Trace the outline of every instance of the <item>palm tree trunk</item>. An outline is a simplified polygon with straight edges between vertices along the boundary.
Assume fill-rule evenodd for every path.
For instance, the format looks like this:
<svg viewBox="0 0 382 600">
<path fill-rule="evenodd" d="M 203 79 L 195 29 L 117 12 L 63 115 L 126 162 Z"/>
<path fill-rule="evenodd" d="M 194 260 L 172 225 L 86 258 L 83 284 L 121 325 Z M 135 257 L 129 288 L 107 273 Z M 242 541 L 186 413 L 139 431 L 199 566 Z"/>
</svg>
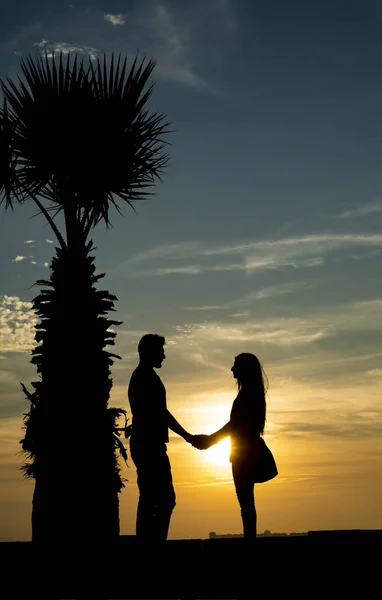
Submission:
<svg viewBox="0 0 382 600">
<path fill-rule="evenodd" d="M 33 384 L 33 395 L 24 388 L 31 402 L 31 409 L 26 418 L 26 435 L 22 442 L 23 448 L 33 460 L 25 468 L 26 474 L 35 477 L 32 513 L 32 537 L 34 541 L 76 544 L 113 541 L 119 534 L 118 494 L 123 486 L 117 460 L 114 433 L 114 418 L 108 408 L 109 395 L 112 384 L 110 369 L 114 356 L 105 350 L 105 346 L 112 344 L 115 334 L 107 330 L 118 322 L 107 319 L 108 312 L 113 310 L 115 297 L 96 289 L 95 284 L 101 276 L 95 276 L 94 258 L 89 255 L 92 245 L 71 244 L 57 250 L 52 262 L 51 280 L 36 282 L 44 288 L 34 300 L 34 310 L 41 320 L 37 327 L 36 341 L 40 343 L 34 349 L 31 363 L 35 364 L 41 380 Z"/>
</svg>

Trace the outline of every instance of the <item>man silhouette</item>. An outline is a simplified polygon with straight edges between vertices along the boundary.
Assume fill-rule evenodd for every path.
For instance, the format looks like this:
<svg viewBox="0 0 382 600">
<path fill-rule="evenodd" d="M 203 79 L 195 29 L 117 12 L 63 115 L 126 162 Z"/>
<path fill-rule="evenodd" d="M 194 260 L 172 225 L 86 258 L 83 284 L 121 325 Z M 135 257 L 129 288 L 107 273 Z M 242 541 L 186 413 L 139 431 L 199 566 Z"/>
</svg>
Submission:
<svg viewBox="0 0 382 600">
<path fill-rule="evenodd" d="M 172 512 L 176 504 L 176 498 L 172 478 L 170 462 L 167 453 L 168 427 L 191 444 L 197 440 L 197 436 L 190 435 L 177 421 L 167 409 L 165 386 L 154 369 L 160 369 L 165 356 L 164 350 L 165 338 L 156 334 L 145 334 L 138 343 L 139 363 L 131 377 L 128 388 L 128 397 L 132 414 L 132 422 L 130 442 L 130 452 L 137 471 L 137 482 L 139 490 L 139 497 L 136 522 L 136 534 L 141 540 L 166 541 Z"/>
</svg>

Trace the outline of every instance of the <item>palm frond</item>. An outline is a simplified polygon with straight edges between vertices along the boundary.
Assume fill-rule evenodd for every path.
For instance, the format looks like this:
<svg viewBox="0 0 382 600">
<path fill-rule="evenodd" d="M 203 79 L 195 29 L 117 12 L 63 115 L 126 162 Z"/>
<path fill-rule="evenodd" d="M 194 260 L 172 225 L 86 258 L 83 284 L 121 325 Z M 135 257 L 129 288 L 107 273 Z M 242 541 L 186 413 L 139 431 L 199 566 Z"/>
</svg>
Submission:
<svg viewBox="0 0 382 600">
<path fill-rule="evenodd" d="M 28 57 L 21 62 L 21 76 L 16 80 L 9 78 L 0 81 L 5 99 L 4 107 L 0 112 L 0 195 L 10 207 L 15 196 L 21 202 L 38 197 L 48 202 L 47 208 L 39 207 L 51 225 L 58 211 L 70 213 L 86 237 L 94 226 L 101 221 L 110 226 L 110 208 L 121 212 L 120 200 L 134 209 L 134 203 L 152 194 L 152 188 L 161 178 L 161 174 L 169 159 L 166 149 L 169 124 L 163 114 L 149 112 L 148 105 L 154 86 L 150 81 L 156 61 L 136 58 L 128 70 L 126 56 L 112 54 L 109 62 L 105 55 L 95 63 L 69 55 L 65 58 L 62 53 L 56 55 L 52 52 L 44 56 Z M 52 219 L 48 213 L 52 210 L 56 211 Z"/>
<path fill-rule="evenodd" d="M 127 74 L 126 57 L 122 60 L 120 54 L 116 62 L 113 55 L 108 69 L 106 56 L 97 60 L 96 66 L 90 65 L 89 74 L 96 101 L 97 128 L 98 140 L 97 147 L 103 146 L 103 150 L 94 157 L 91 173 L 97 172 L 97 178 L 88 179 L 86 189 L 94 190 L 83 195 L 89 199 L 90 204 L 86 205 L 87 231 L 101 220 L 110 226 L 109 211 L 111 206 L 119 211 L 118 198 L 133 207 L 133 203 L 149 195 L 149 190 L 160 177 L 162 170 L 168 162 L 168 156 L 164 150 L 166 143 L 164 137 L 169 131 L 169 124 L 163 114 L 150 114 L 145 107 L 153 90 L 153 84 L 148 86 L 148 81 L 155 66 L 155 62 L 142 60 L 139 65 L 136 58 Z"/>
<path fill-rule="evenodd" d="M 35 57 L 29 56 L 20 62 L 23 77 L 18 77 L 17 84 L 9 76 L 6 81 L 0 80 L 4 95 L 17 126 L 13 141 L 12 153 L 18 170 L 18 177 L 22 182 L 27 195 L 44 193 L 51 198 L 52 179 L 59 181 L 64 189 L 70 178 L 72 170 L 78 171 L 82 149 L 75 144 L 86 132 L 87 120 L 83 125 L 83 116 L 91 106 L 93 95 L 84 70 L 83 61 L 79 64 L 76 56 L 73 60 L 69 54 L 65 60 L 61 52 L 58 58 L 49 59 L 48 55 Z"/>
<path fill-rule="evenodd" d="M 13 201 L 18 198 L 18 189 L 16 168 L 15 161 L 12 151 L 12 146 L 15 134 L 15 121 L 9 112 L 6 100 L 4 99 L 3 105 L 0 109 L 0 203 L 5 202 L 6 209 L 13 208 Z"/>
<path fill-rule="evenodd" d="M 126 449 L 123 444 L 121 440 L 115 434 L 114 437 L 114 441 L 116 446 L 125 462 L 127 465 L 128 459 L 128 457 Z"/>
</svg>

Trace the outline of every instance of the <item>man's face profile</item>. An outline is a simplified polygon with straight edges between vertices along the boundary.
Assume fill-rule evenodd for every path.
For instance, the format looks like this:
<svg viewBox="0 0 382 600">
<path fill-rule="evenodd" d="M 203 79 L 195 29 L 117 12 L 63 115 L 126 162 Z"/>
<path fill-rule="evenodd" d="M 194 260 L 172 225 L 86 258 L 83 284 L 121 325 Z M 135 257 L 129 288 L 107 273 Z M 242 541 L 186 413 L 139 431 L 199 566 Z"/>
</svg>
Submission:
<svg viewBox="0 0 382 600">
<path fill-rule="evenodd" d="M 144 354 L 143 352 L 142 358 L 144 358 L 145 362 L 149 364 L 155 368 L 161 368 L 163 360 L 165 359 L 165 354 L 163 346 L 153 345 L 149 350 L 148 348 Z"/>
<path fill-rule="evenodd" d="M 140 362 L 149 366 L 153 368 L 160 368 L 165 357 L 166 359 L 164 349 L 165 341 L 163 337 L 158 335 L 146 334 L 140 341 L 138 345 L 138 350 L 140 358 Z"/>
<path fill-rule="evenodd" d="M 152 357 L 153 359 L 153 366 L 156 368 L 161 368 L 163 360 L 165 359 L 165 354 L 163 346 L 157 346 L 153 351 Z"/>
</svg>

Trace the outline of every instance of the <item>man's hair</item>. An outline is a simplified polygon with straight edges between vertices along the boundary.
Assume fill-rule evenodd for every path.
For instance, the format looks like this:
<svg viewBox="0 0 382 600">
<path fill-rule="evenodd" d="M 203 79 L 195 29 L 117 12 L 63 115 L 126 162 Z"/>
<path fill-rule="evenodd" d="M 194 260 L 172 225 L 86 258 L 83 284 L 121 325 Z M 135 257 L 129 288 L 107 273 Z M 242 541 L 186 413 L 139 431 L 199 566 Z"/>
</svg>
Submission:
<svg viewBox="0 0 382 600">
<path fill-rule="evenodd" d="M 163 347 L 165 344 L 165 337 L 155 334 L 145 334 L 140 340 L 138 344 L 138 352 L 140 356 L 150 355 L 154 351 L 158 349 L 158 347 Z"/>
</svg>

